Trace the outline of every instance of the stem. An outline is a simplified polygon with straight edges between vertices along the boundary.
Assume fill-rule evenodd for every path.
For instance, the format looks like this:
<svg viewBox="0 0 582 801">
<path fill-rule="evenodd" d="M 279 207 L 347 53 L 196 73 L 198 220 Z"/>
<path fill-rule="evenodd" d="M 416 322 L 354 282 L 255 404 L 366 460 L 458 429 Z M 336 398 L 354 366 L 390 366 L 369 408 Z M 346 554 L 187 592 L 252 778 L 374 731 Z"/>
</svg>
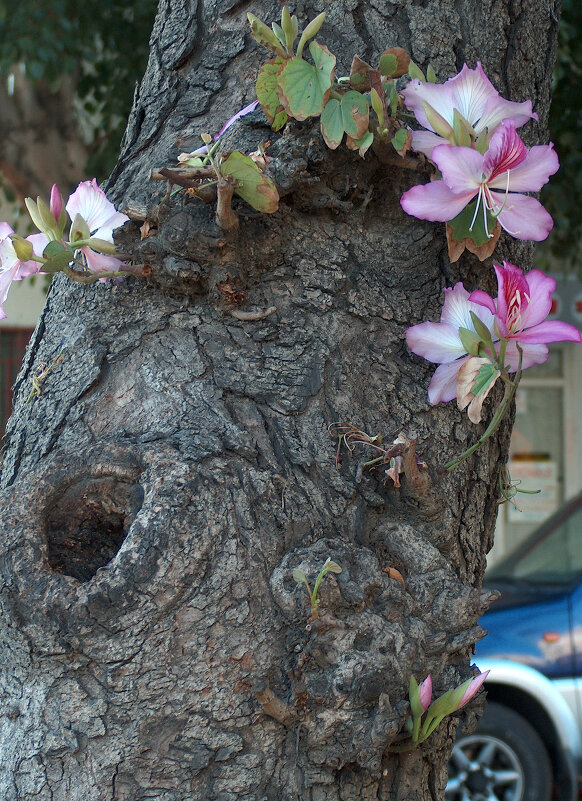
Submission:
<svg viewBox="0 0 582 801">
<path fill-rule="evenodd" d="M 504 396 L 489 425 L 483 435 L 469 448 L 457 457 L 444 465 L 444 471 L 451 471 L 480 447 L 499 427 L 515 394 L 521 378 L 521 374 L 522 356 L 523 352 L 519 345 L 517 345 L 519 356 L 519 360 L 515 378 L 513 382 L 506 383 Z M 501 351 L 505 351 L 502 341 Z M 500 363 L 501 361 L 501 352 L 500 353 Z"/>
<path fill-rule="evenodd" d="M 131 274 L 136 274 L 125 271 L 113 271 L 98 273 L 80 273 L 70 268 L 63 270 L 69 279 L 84 284 L 91 284 L 103 279 L 122 277 L 126 277 Z"/>
</svg>

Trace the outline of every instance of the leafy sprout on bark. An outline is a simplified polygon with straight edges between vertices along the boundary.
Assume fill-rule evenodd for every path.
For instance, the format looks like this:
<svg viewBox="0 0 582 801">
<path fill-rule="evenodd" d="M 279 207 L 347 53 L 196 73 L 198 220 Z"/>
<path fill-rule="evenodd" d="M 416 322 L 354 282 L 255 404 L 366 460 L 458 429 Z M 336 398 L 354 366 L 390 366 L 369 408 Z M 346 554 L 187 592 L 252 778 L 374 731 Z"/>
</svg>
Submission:
<svg viewBox="0 0 582 801">
<path fill-rule="evenodd" d="M 318 574 L 315 580 L 313 591 L 310 586 L 305 573 L 301 569 L 295 568 L 292 574 L 294 579 L 297 584 L 303 584 L 306 588 L 309 597 L 311 609 L 311 620 L 317 620 L 320 601 L 318 595 L 321 583 L 327 574 L 331 572 L 337 574 L 342 573 L 342 568 L 328 557 Z"/>
</svg>

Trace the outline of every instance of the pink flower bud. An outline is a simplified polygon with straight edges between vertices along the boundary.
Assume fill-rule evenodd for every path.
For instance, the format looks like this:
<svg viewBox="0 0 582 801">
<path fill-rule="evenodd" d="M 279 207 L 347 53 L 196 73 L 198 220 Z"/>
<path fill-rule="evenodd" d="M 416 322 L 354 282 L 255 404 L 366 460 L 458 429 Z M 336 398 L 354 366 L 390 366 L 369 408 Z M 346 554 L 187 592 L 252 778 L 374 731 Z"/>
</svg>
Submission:
<svg viewBox="0 0 582 801">
<path fill-rule="evenodd" d="M 426 711 L 430 705 L 432 697 L 432 679 L 430 673 L 421 684 L 419 693 L 420 701 L 422 708 Z"/>
<path fill-rule="evenodd" d="M 481 673 L 470 681 L 457 707 L 458 710 L 467 703 L 477 694 L 488 675 L 490 671 L 488 670 Z"/>
<path fill-rule="evenodd" d="M 63 206 L 63 200 L 60 192 L 56 184 L 53 184 L 51 191 L 50 198 L 50 211 L 55 220 L 58 222 L 60 218 L 62 212 Z"/>
</svg>

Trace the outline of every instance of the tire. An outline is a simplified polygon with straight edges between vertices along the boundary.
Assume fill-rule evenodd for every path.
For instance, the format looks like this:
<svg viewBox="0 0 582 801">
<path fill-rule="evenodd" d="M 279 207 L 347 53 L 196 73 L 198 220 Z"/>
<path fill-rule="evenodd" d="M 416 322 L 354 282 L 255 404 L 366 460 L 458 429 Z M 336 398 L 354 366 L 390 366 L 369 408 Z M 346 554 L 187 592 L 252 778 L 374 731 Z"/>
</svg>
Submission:
<svg viewBox="0 0 582 801">
<path fill-rule="evenodd" d="M 474 733 L 457 739 L 449 764 L 449 778 L 445 793 L 445 801 L 550 801 L 552 795 L 553 773 L 548 754 L 538 734 L 528 721 L 508 707 L 493 702 L 487 704 L 485 712 Z"/>
</svg>

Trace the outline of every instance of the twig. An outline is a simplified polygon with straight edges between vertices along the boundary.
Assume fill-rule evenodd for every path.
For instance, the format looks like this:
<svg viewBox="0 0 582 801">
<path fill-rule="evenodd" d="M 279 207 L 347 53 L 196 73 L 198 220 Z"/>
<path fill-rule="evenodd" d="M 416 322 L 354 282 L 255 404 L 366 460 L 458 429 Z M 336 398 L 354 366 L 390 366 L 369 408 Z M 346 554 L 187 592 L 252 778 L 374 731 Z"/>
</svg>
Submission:
<svg viewBox="0 0 582 801">
<path fill-rule="evenodd" d="M 252 311 L 245 311 L 237 309 L 231 309 L 228 313 L 232 316 L 241 321 L 258 321 L 266 318 L 278 310 L 277 306 L 271 306 L 264 310 Z"/>
</svg>

